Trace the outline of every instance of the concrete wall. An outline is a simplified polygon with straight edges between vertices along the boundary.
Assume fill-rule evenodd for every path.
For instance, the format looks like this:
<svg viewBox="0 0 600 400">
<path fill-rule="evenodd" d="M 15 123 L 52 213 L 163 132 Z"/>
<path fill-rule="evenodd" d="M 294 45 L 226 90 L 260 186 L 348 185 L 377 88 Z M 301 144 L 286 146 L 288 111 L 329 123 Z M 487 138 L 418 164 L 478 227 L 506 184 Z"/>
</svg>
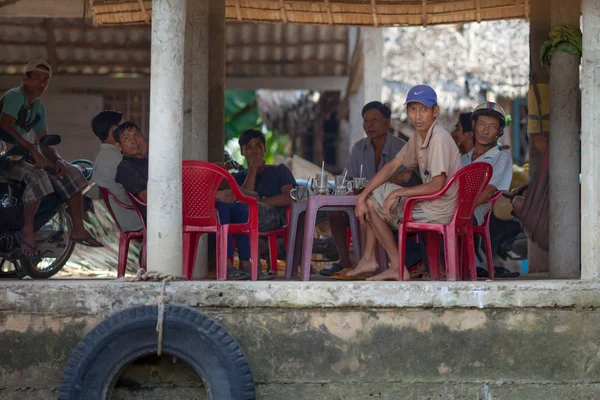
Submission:
<svg viewBox="0 0 600 400">
<path fill-rule="evenodd" d="M 238 340 L 249 360 L 261 399 L 455 399 L 596 399 L 600 394 L 600 284 L 555 281 L 551 282 L 467 283 L 308 283 L 215 283 L 205 282 L 169 283 L 167 289 L 171 302 L 196 307 L 215 318 Z M 85 333 L 111 313 L 137 304 L 153 304 L 159 284 L 102 282 L 92 283 L 55 281 L 0 284 L 0 398 L 5 399 L 38 399 L 55 397 L 62 370 L 71 352 Z M 204 398 L 203 389 L 188 368 L 167 358 L 134 366 L 125 372 L 128 387 L 118 390 L 114 399 Z"/>
<path fill-rule="evenodd" d="M 91 120 L 97 113 L 103 109 L 103 99 L 100 95 L 66 94 L 49 93 L 43 100 L 47 113 L 49 133 L 61 134 L 63 141 L 58 147 L 58 151 L 65 160 L 72 160 L 81 158 L 94 160 L 100 149 L 100 143 L 96 136 L 92 132 L 90 124 Z"/>
</svg>

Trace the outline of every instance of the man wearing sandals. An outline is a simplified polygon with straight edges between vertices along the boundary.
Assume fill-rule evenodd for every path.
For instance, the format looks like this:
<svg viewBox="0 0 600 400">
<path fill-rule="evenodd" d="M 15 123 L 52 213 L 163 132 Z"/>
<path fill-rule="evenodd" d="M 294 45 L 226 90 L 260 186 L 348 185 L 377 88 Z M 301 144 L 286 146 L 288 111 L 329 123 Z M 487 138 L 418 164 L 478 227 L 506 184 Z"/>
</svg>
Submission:
<svg viewBox="0 0 600 400">
<path fill-rule="evenodd" d="M 45 109 L 40 100 L 47 88 L 52 74 L 51 66 L 45 61 L 37 59 L 25 65 L 22 85 L 6 92 L 0 100 L 0 140 L 17 145 L 27 150 L 32 156 L 35 165 L 22 161 L 7 163 L 2 166 L 1 176 L 11 180 L 22 181 L 26 184 L 23 196 L 24 210 L 24 224 L 19 237 L 22 252 L 29 258 L 38 258 L 34 234 L 34 217 L 43 198 L 56 191 L 66 203 L 73 223 L 73 229 L 71 233 L 71 240 L 76 243 L 92 247 L 104 247 L 85 228 L 83 222 L 83 197 L 82 192 L 89 184 L 78 168 L 64 161 L 60 156 L 54 146 L 38 145 L 33 143 L 47 135 L 46 114 Z"/>
<path fill-rule="evenodd" d="M 423 85 L 412 87 L 406 98 L 407 113 L 415 129 L 415 133 L 401 151 L 376 174 L 367 187 L 358 197 L 355 212 L 357 217 L 367 228 L 367 235 L 373 235 L 384 247 L 390 261 L 390 268 L 383 272 L 368 279 L 371 280 L 398 280 L 398 248 L 391 229 L 396 228 L 403 218 L 405 198 L 434 194 L 443 188 L 448 180 L 461 168 L 460 153 L 451 135 L 437 123 L 436 118 L 439 112 L 436 93 L 431 87 Z M 417 203 L 413 210 L 413 220 L 417 222 L 434 222 L 446 224 L 450 222 L 455 212 L 458 190 L 457 186 L 452 188 L 441 198 L 431 201 Z M 402 165 L 408 169 L 419 169 L 423 184 L 409 188 L 387 182 L 390 178 Z M 365 254 L 355 269 L 348 276 L 376 272 L 379 266 L 374 256 L 369 257 Z M 405 279 L 410 279 L 408 271 L 404 270 Z"/>
<path fill-rule="evenodd" d="M 284 165 L 266 165 L 264 158 L 266 141 L 262 132 L 254 129 L 250 129 L 243 132 L 240 137 L 239 142 L 242 154 L 246 160 L 248 168 L 233 175 L 242 190 L 256 192 L 258 199 L 258 228 L 260 232 L 266 232 L 284 226 L 286 222 L 286 207 L 291 204 L 290 190 L 297 184 L 290 170 Z M 240 269 L 246 272 L 250 271 L 250 260 L 240 260 Z M 271 275 L 259 274 L 259 279 L 270 279 L 275 277 Z"/>
</svg>

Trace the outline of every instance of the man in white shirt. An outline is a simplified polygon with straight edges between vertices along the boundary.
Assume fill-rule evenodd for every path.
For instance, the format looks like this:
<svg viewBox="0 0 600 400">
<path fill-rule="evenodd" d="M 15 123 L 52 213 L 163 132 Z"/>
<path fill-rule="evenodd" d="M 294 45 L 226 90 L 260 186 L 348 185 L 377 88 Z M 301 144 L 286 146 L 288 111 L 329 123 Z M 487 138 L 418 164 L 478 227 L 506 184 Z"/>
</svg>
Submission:
<svg viewBox="0 0 600 400">
<path fill-rule="evenodd" d="M 461 162 L 463 167 L 475 162 L 485 162 L 489 164 L 493 167 L 493 174 L 490 181 L 478 199 L 476 208 L 474 212 L 474 216 L 478 225 L 482 224 L 486 213 L 488 212 L 491 206 L 487 201 L 498 191 L 506 191 L 509 189 L 513 174 L 511 157 L 509 152 L 501 150 L 498 146 L 498 139 L 503 135 L 503 131 L 505 124 L 505 111 L 498 104 L 491 102 L 485 102 L 476 107 L 472 114 L 472 118 L 473 130 L 475 134 L 475 147 L 461 157 Z"/>
<path fill-rule="evenodd" d="M 93 118 L 91 125 L 94 133 L 101 142 L 101 149 L 95 160 L 92 178 L 97 185 L 107 189 L 120 201 L 125 204 L 131 204 L 130 200 L 122 186 L 115 181 L 118 166 L 122 159 L 122 154 L 115 146 L 116 142 L 113 136 L 113 132 L 116 127 L 122 120 L 122 113 L 117 111 L 110 110 L 106 110 L 101 112 Z M 125 209 L 114 203 L 111 198 L 110 205 L 118 223 L 125 232 L 138 231 L 143 228 L 142 223 L 136 212 L 132 210 Z"/>
</svg>

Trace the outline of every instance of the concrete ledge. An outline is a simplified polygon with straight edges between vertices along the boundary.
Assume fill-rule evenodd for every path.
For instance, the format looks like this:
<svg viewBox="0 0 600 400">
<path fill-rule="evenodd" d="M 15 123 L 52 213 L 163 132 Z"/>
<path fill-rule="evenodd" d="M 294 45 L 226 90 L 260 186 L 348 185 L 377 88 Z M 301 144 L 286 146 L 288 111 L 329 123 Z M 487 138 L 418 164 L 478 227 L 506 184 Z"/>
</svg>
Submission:
<svg viewBox="0 0 600 400">
<path fill-rule="evenodd" d="M 174 282 L 167 285 L 170 302 L 195 307 L 264 308 L 340 308 L 348 307 L 391 308 L 579 308 L 585 309 L 600 307 L 600 283 L 573 281 L 450 282 L 382 282 L 209 282 Z M 52 280 L 0 283 L 0 311 L 74 316 L 91 315 L 105 317 L 121 309 L 142 304 L 152 304 L 160 288 L 160 283 L 75 280 Z"/>
</svg>

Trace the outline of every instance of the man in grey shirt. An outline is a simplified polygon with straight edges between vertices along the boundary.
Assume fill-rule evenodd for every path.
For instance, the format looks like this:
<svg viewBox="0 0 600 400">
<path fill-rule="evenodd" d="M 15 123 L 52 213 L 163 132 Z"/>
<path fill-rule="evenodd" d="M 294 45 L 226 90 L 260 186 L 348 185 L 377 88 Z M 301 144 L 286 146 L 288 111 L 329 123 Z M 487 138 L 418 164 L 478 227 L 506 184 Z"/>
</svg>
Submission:
<svg viewBox="0 0 600 400">
<path fill-rule="evenodd" d="M 115 140 L 113 136 L 113 132 L 116 127 L 122 120 L 122 113 L 117 111 L 110 110 L 106 110 L 101 112 L 92 119 L 92 129 L 94 133 L 101 141 L 101 149 L 95 160 L 92 178 L 97 185 L 107 189 L 120 201 L 125 204 L 131 204 L 130 200 L 122 186 L 115 181 L 118 166 L 122 159 L 122 154 L 115 146 Z M 132 210 L 125 209 L 114 203 L 111 198 L 110 206 L 121 228 L 127 232 L 138 231 L 143 228 L 142 223 L 136 212 Z"/>
<path fill-rule="evenodd" d="M 346 164 L 347 174 L 348 179 L 359 178 L 362 164 L 362 177 L 369 180 L 389 161 L 395 157 L 406 142 L 399 138 L 392 136 L 389 132 L 391 112 L 390 108 L 378 101 L 367 103 L 362 109 L 363 123 L 363 129 L 367 136 L 354 144 Z M 329 212 L 329 220 L 332 234 L 340 258 L 338 262 L 333 264 L 330 268 L 321 271 L 321 275 L 330 276 L 345 269 L 353 268 L 347 243 L 346 230 L 348 220 L 345 212 Z M 413 172 L 405 170 L 406 174 L 399 173 L 394 179 L 396 183 L 411 186 L 409 182 Z M 374 243 L 364 243 L 361 247 L 377 245 Z"/>
</svg>

